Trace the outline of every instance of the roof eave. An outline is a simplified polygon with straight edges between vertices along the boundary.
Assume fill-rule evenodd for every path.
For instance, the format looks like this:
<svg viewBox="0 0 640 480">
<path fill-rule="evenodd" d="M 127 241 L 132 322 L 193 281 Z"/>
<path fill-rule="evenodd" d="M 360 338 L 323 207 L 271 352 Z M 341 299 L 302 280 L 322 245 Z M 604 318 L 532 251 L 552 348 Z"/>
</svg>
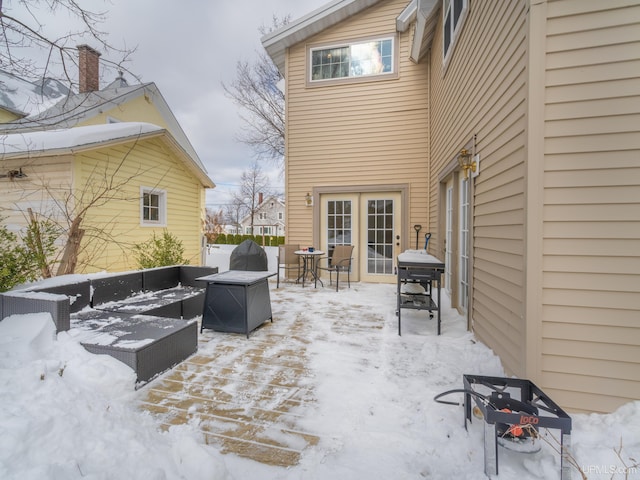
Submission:
<svg viewBox="0 0 640 480">
<path fill-rule="evenodd" d="M 416 63 L 419 63 L 431 46 L 434 37 L 438 19 L 437 14 L 440 8 L 441 0 L 415 0 L 417 4 L 415 15 L 416 26 L 410 52 L 410 60 Z"/>
<path fill-rule="evenodd" d="M 266 35 L 261 39 L 263 46 L 279 70 L 281 74 L 285 75 L 285 66 L 286 50 L 290 47 L 303 41 L 379 2 L 381 0 L 334 0 L 334 1 Z"/>
</svg>

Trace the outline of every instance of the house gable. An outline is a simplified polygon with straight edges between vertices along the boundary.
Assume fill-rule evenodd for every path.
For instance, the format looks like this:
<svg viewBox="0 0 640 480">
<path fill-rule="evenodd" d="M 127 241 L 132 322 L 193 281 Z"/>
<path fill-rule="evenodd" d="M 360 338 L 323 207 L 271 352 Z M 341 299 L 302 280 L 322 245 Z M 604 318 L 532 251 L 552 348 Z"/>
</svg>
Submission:
<svg viewBox="0 0 640 480">
<path fill-rule="evenodd" d="M 165 130 L 149 124 L 122 124 L 79 127 L 65 131 L 36 132 L 6 136 L 5 150 L 12 144 L 13 151 L 7 153 L 2 160 L 3 167 L 21 169 L 26 177 L 12 180 L 0 179 L 0 209 L 9 215 L 7 222 L 13 231 L 23 228 L 27 207 L 64 225 L 67 220 L 65 210 L 77 213 L 90 202 L 104 195 L 86 214 L 83 223 L 87 241 L 83 242 L 80 263 L 85 273 L 107 269 L 114 271 L 137 268 L 130 249 L 134 244 L 148 240 L 152 234 L 161 234 L 165 227 L 182 240 L 186 258 L 192 263 L 200 263 L 200 244 L 205 198 L 205 188 L 196 168 L 189 166 L 189 158 Z M 162 194 L 166 202 L 162 225 L 145 224 L 142 220 L 141 192 L 144 188 Z M 106 185 L 116 185 L 109 189 Z M 19 141 L 25 146 L 20 148 Z"/>
<path fill-rule="evenodd" d="M 195 163 L 206 175 L 206 169 L 164 98 L 154 83 L 150 83 L 131 86 L 117 86 L 117 81 L 115 87 L 108 87 L 102 90 L 72 95 L 57 103 L 50 108 L 37 114 L 8 124 L 0 125 L 0 130 L 9 133 L 13 131 L 30 131 L 48 129 L 73 128 L 79 126 L 93 125 L 115 121 L 142 121 L 155 124 L 166 128 L 181 146 L 182 149 L 190 155 Z"/>
<path fill-rule="evenodd" d="M 285 236 L 285 203 L 275 196 L 267 196 L 258 206 L 254 214 L 253 219 L 254 234 L 263 234 Z M 251 215 L 246 215 L 240 222 L 243 233 L 250 233 L 251 223 Z"/>
<path fill-rule="evenodd" d="M 312 244 L 320 241 L 309 237 L 310 220 L 307 226 L 288 220 L 293 217 L 303 219 L 312 213 L 305 205 L 303 197 L 321 185 L 330 189 L 349 187 L 356 191 L 367 186 L 390 184 L 404 185 L 412 191 L 412 198 L 406 209 L 408 223 L 426 223 L 426 202 L 419 201 L 427 196 L 426 177 L 427 173 L 428 139 L 428 65 L 412 63 L 408 58 L 411 39 L 410 33 L 396 32 L 396 19 L 406 6 L 406 1 L 385 1 L 363 10 L 357 14 L 290 48 L 287 65 L 287 116 L 288 120 L 286 169 L 288 178 L 286 195 L 288 239 L 295 243 Z M 333 45 L 356 40 L 391 35 L 396 39 L 396 76 L 388 79 L 374 78 L 368 81 L 310 87 L 307 83 L 310 46 Z"/>
</svg>

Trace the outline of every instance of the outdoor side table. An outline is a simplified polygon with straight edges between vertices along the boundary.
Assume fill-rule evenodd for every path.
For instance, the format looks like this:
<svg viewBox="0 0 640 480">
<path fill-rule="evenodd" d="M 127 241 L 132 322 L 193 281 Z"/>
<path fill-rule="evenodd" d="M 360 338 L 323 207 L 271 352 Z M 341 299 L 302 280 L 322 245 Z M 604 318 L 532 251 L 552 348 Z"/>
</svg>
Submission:
<svg viewBox="0 0 640 480">
<path fill-rule="evenodd" d="M 319 280 L 323 287 L 323 281 L 318 277 L 317 273 L 316 264 L 316 259 L 325 254 L 325 252 L 320 250 L 309 251 L 307 250 L 298 250 L 293 253 L 297 255 L 302 258 L 303 262 L 303 271 L 301 276 L 302 280 L 302 286 L 304 287 L 305 278 L 309 274 L 314 281 L 314 287 L 317 287 L 317 283 Z M 299 277 L 298 281 L 301 279 Z"/>
<path fill-rule="evenodd" d="M 268 282 L 268 278 L 276 273 L 261 271 L 251 271 L 232 270 L 221 273 L 200 277 L 196 280 L 207 282 L 201 328 L 201 334 L 204 328 L 222 332 L 243 333 L 249 338 L 250 332 L 268 320 L 273 322 Z"/>
</svg>

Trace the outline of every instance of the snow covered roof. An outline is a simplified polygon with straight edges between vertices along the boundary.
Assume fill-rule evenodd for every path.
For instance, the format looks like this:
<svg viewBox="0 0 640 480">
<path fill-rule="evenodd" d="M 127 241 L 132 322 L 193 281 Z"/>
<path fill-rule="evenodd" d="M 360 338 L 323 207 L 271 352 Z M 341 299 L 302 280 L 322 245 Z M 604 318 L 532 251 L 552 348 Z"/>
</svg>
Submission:
<svg viewBox="0 0 640 480">
<path fill-rule="evenodd" d="M 14 131 L 29 131 L 75 127 L 78 123 L 96 116 L 107 110 L 122 105 L 131 100 L 142 96 L 155 105 L 165 121 L 174 138 L 206 175 L 206 168 L 157 87 L 154 82 L 129 86 L 123 78 L 119 77 L 104 89 L 85 93 L 73 94 L 58 100 L 56 104 L 45 110 L 39 111 L 35 114 L 8 124 L 0 124 L 0 132 L 7 133 Z"/>
<path fill-rule="evenodd" d="M 0 108 L 10 111 L 21 117 L 27 116 L 45 110 L 49 108 L 67 95 L 70 91 L 61 83 L 52 79 L 45 79 L 39 83 L 32 82 L 18 77 L 4 70 L 0 70 Z"/>
<path fill-rule="evenodd" d="M 99 146 L 104 146 L 129 140 L 135 140 L 163 135 L 175 150 L 179 151 L 188 168 L 196 175 L 205 187 L 211 188 L 215 186 L 206 173 L 181 146 L 167 129 L 149 123 L 139 122 L 118 122 L 120 123 L 103 124 L 63 129 L 32 131 L 25 131 L 18 133 L 11 133 L 0 138 L 0 157 L 5 158 L 73 153 Z"/>
<path fill-rule="evenodd" d="M 23 155 L 36 156 L 40 154 L 50 154 L 65 151 L 74 151 L 114 141 L 132 138 L 151 133 L 157 133 L 165 130 L 160 127 L 152 124 L 139 122 L 123 122 L 119 123 L 104 124 L 73 128 L 38 131 L 29 131 L 5 135 L 0 146 L 0 152 L 4 158 Z"/>
</svg>

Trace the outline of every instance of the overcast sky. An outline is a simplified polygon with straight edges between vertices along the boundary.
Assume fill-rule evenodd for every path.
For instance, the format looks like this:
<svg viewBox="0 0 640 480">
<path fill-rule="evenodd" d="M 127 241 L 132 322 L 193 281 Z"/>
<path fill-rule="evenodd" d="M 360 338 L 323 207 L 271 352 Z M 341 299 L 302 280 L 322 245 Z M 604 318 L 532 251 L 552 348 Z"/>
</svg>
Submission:
<svg viewBox="0 0 640 480">
<path fill-rule="evenodd" d="M 221 82 L 229 84 L 235 79 L 236 63 L 240 60 L 252 60 L 261 48 L 259 26 L 271 25 L 273 16 L 282 17 L 289 14 L 295 20 L 332 0 L 182 0 L 178 2 L 155 0 L 78 0 L 79 4 L 95 11 L 108 11 L 106 22 L 100 28 L 109 34 L 109 42 L 115 46 L 138 47 L 130 62 L 126 64 L 127 69 L 137 74 L 143 82 L 155 82 L 201 158 L 217 188 L 208 193 L 207 205 L 216 209 L 228 200 L 228 194 L 238 187 L 242 171 L 249 168 L 253 160 L 252 151 L 234 139 L 241 127 L 237 108 L 224 94 Z M 264 163 L 262 168 L 269 173 L 272 185 L 283 191 L 283 180 L 276 172 L 272 164 Z M 63 13 L 48 21 L 62 24 L 68 21 Z M 106 78 L 100 86 L 103 87 L 114 78 Z M 18 2 L 9 0 L 8 4 L 15 7 Z M 107 58 L 116 62 L 120 58 Z"/>
<path fill-rule="evenodd" d="M 242 171 L 249 168 L 253 160 L 252 151 L 234 139 L 242 126 L 236 106 L 224 95 L 221 82 L 229 84 L 235 79 L 236 63 L 240 60 L 251 60 L 261 48 L 259 26 L 271 24 L 273 15 L 280 17 L 290 14 L 294 20 L 325 4 L 330 0 L 182 0 L 178 2 L 151 0 L 111 0 L 105 31 L 109 31 L 113 44 L 125 43 L 130 47 L 137 46 L 137 50 L 128 68 L 139 75 L 144 82 L 153 81 L 157 85 L 200 156 L 217 188 L 207 194 L 207 205 L 216 209 L 228 201 L 229 192 L 237 189 Z M 272 164 L 264 163 L 262 168 L 269 173 L 272 185 L 283 191 L 283 181 Z"/>
</svg>

